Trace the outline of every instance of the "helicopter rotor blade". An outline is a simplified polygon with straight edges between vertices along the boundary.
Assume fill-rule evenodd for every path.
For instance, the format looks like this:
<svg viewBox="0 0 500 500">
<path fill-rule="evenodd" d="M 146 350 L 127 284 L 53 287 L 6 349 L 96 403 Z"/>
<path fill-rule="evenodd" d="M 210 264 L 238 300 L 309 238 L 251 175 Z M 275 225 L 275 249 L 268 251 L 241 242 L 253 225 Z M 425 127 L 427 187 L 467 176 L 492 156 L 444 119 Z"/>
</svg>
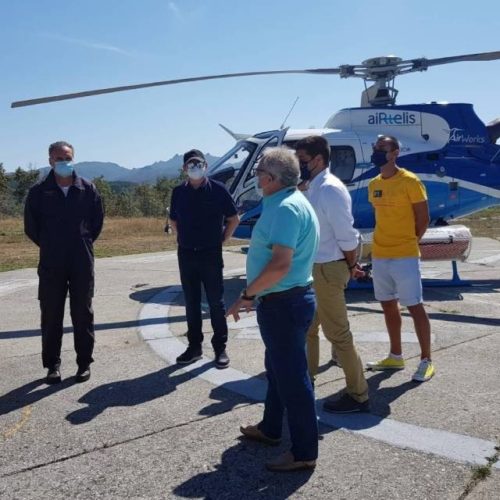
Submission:
<svg viewBox="0 0 500 500">
<path fill-rule="evenodd" d="M 224 74 L 195 77 L 170 80 L 139 84 L 107 88 L 45 97 L 26 100 L 13 102 L 11 105 L 12 108 L 22 107 L 59 101 L 112 93 L 160 86 L 194 82 L 200 81 L 240 77 L 263 75 L 290 74 L 320 74 L 324 75 L 339 74 L 340 68 L 319 68 L 318 69 L 288 70 L 262 71 Z"/>
<path fill-rule="evenodd" d="M 423 58 L 400 62 L 400 65 L 412 63 L 412 67 L 404 72 L 419 71 L 423 71 L 432 66 L 465 61 L 488 61 L 500 59 L 500 51 L 496 51 L 492 52 L 488 52 L 455 56 L 431 59 Z"/>
</svg>

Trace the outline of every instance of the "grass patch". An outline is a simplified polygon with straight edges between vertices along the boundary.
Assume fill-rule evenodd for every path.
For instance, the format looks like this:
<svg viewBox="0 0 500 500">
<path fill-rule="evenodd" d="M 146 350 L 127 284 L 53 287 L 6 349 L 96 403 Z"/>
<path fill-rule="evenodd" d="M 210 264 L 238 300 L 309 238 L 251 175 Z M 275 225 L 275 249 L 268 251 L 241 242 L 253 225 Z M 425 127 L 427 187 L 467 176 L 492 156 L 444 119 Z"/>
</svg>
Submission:
<svg viewBox="0 0 500 500">
<path fill-rule="evenodd" d="M 477 466 L 472 469 L 472 480 L 475 481 L 480 481 L 486 478 L 491 475 L 491 469 L 489 465 L 486 465 L 482 466 Z"/>
<path fill-rule="evenodd" d="M 103 231 L 95 246 L 95 257 L 105 257 L 172 250 L 176 249 L 176 239 L 174 235 L 169 235 L 164 232 L 165 219 L 161 218 L 153 218 L 139 217 L 135 218 L 107 217 L 105 221 Z M 38 260 L 38 249 L 24 234 L 22 218 L 4 218 L 0 217 L 0 272 L 27 267 L 36 267 Z M 500 240 L 500 207 L 492 207 L 465 218 L 457 219 L 455 222 L 468 226 L 474 236 L 484 236 Z M 242 245 L 241 240 L 231 240 L 228 245 Z"/>
<path fill-rule="evenodd" d="M 470 228 L 473 236 L 482 237 L 491 237 L 500 240 L 500 207 L 492 207 L 467 217 L 460 218 L 453 222 L 462 224 Z"/>
<path fill-rule="evenodd" d="M 94 247 L 96 257 L 106 257 L 173 250 L 177 248 L 175 235 L 164 233 L 165 218 L 105 218 L 103 230 Z M 24 233 L 23 222 L 22 218 L 10 218 L 8 219 L 0 219 L 0 272 L 29 267 L 36 267 L 38 260 L 38 247 L 27 238 Z M 231 240 L 228 245 L 242 245 L 241 240 Z"/>
<path fill-rule="evenodd" d="M 467 483 L 463 492 L 457 500 L 464 500 L 474 489 L 481 481 L 483 481 L 491 475 L 491 470 L 494 464 L 499 460 L 500 456 L 500 447 L 496 446 L 495 449 L 495 454 L 492 456 L 487 458 L 487 464 L 482 466 L 476 466 L 472 467 L 472 472 L 470 480 Z"/>
</svg>

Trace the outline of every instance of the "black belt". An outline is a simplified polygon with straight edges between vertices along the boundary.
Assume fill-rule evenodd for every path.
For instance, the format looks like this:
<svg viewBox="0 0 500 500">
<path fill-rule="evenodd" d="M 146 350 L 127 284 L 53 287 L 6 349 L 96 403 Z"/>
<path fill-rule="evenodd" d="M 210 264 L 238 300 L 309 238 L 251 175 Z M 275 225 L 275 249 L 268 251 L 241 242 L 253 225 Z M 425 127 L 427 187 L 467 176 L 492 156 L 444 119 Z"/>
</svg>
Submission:
<svg viewBox="0 0 500 500">
<path fill-rule="evenodd" d="M 311 285 L 304 286 L 299 286 L 288 289 L 283 291 L 270 293 L 262 296 L 258 298 L 259 302 L 264 302 L 275 299 L 291 296 L 308 291 L 311 287 Z"/>
</svg>

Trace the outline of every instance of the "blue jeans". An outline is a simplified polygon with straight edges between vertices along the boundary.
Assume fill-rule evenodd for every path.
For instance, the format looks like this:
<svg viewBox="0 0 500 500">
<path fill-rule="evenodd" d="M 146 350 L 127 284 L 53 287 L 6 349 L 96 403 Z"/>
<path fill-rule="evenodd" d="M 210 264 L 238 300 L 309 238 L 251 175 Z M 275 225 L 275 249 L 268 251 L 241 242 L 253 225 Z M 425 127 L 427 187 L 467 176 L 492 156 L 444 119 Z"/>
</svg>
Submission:
<svg viewBox="0 0 500 500">
<path fill-rule="evenodd" d="M 181 281 L 185 299 L 188 330 L 187 334 L 189 346 L 195 349 L 201 349 L 203 340 L 201 304 L 201 285 L 204 287 L 210 312 L 211 323 L 213 330 L 212 345 L 216 353 L 222 352 L 226 347 L 228 331 L 225 315 L 225 306 L 223 298 L 224 291 L 223 282 L 223 262 L 221 249 L 198 250 L 200 251 L 178 248 L 178 259 Z"/>
<path fill-rule="evenodd" d="M 263 420 L 257 427 L 267 436 L 276 439 L 281 437 L 284 410 L 287 409 L 287 417 L 292 445 L 291 451 L 296 460 L 316 460 L 318 453 L 318 429 L 314 395 L 308 371 L 306 352 L 306 335 L 315 311 L 315 296 L 313 291 L 311 289 L 292 295 L 272 298 L 260 302 L 257 308 L 257 320 L 266 349 L 265 354 L 265 361 L 268 383 Z"/>
</svg>

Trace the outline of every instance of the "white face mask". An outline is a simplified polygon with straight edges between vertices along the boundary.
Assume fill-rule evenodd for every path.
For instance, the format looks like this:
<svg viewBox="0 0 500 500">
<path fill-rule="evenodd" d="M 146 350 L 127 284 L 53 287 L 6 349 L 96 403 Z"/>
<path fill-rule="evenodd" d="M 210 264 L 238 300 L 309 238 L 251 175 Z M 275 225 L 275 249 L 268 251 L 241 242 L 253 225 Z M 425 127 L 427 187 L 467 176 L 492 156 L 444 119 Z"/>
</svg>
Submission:
<svg viewBox="0 0 500 500">
<path fill-rule="evenodd" d="M 260 187 L 259 183 L 259 179 L 257 175 L 255 175 L 254 180 L 254 188 L 258 196 L 262 197 L 264 196 L 262 187 Z"/>
<path fill-rule="evenodd" d="M 206 172 L 205 168 L 202 168 L 198 167 L 196 168 L 190 168 L 187 170 L 187 174 L 191 180 L 199 180 L 205 177 L 205 172 Z"/>
</svg>

